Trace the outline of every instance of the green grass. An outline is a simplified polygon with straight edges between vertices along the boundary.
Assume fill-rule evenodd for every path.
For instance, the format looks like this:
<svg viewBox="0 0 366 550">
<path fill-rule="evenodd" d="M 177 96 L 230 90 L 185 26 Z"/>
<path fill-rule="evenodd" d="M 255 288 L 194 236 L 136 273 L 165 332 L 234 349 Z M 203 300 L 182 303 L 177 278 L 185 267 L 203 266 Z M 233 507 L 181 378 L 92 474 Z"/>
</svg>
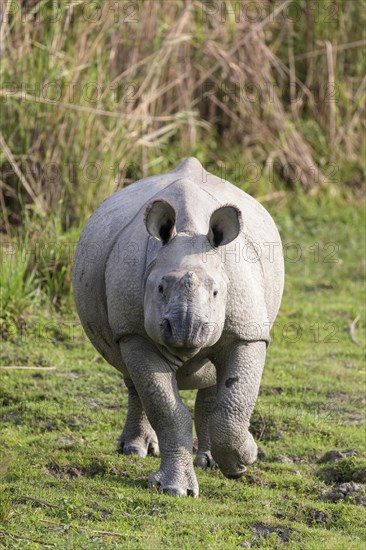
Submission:
<svg viewBox="0 0 366 550">
<path fill-rule="evenodd" d="M 357 205 L 338 202 L 324 196 L 316 201 L 300 195 L 293 195 L 286 206 L 268 205 L 281 231 L 286 251 L 286 289 L 269 350 L 259 398 L 252 419 L 252 430 L 265 454 L 264 458 L 248 469 L 246 476 L 236 482 L 225 479 L 219 471 L 196 471 L 201 490 L 199 499 L 175 499 L 145 487 L 148 474 L 158 468 L 159 459 L 121 456 L 114 452 L 126 413 L 127 395 L 120 375 L 98 355 L 83 335 L 73 310 L 47 315 L 42 309 L 34 310 L 26 325 L 4 333 L 1 364 L 5 366 L 35 366 L 37 370 L 1 369 L 2 434 L 0 479 L 1 487 L 0 522 L 0 542 L 6 548 L 41 548 L 47 543 L 60 548 L 235 548 L 247 542 L 262 548 L 287 547 L 293 549 L 361 549 L 365 538 L 365 499 L 366 465 L 364 419 L 364 335 L 365 319 L 363 279 L 365 245 L 362 236 L 362 209 Z M 356 481 L 360 488 L 356 496 L 347 500 L 329 501 L 324 497 L 338 483 Z M 357 454 L 332 463 L 318 463 L 325 451 L 355 449 Z M 355 334 L 361 345 L 357 346 L 350 337 L 350 324 L 359 315 Z M 187 405 L 193 409 L 194 392 L 182 392 Z M 301 258 L 294 263 L 294 252 L 301 250 Z"/>
</svg>

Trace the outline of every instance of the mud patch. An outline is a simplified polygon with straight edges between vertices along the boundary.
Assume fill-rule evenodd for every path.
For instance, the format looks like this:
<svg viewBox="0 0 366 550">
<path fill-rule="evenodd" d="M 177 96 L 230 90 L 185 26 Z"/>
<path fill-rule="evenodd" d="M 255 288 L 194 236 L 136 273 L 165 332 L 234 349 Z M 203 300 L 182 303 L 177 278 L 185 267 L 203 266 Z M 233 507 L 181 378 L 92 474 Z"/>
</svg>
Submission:
<svg viewBox="0 0 366 550">
<path fill-rule="evenodd" d="M 266 525 L 259 523 L 251 526 L 252 536 L 250 541 L 245 540 L 239 545 L 242 547 L 252 548 L 253 547 L 258 547 L 262 545 L 263 541 L 274 543 L 277 545 L 282 545 L 288 543 L 290 539 L 292 532 L 289 528 L 280 526 L 274 526 Z"/>
<path fill-rule="evenodd" d="M 330 484 L 335 483 L 340 483 L 353 482 L 366 483 L 366 468 L 365 461 L 353 456 L 349 458 L 338 459 L 331 465 L 324 466 L 318 469 L 317 476 L 326 483 Z"/>
<path fill-rule="evenodd" d="M 321 525 L 327 524 L 330 520 L 331 518 L 328 512 L 324 510 L 313 509 L 309 509 L 306 515 L 306 521 L 309 526 L 311 526 L 315 524 L 323 524 Z"/>
<path fill-rule="evenodd" d="M 355 456 L 358 454 L 356 450 L 352 449 L 350 450 L 343 451 L 335 450 L 331 450 L 326 452 L 318 461 L 319 463 L 334 462 L 341 459 L 350 457 Z"/>
<path fill-rule="evenodd" d="M 86 466 L 60 465 L 55 462 L 49 462 L 46 466 L 47 472 L 53 476 L 60 479 L 72 479 L 85 477 L 86 478 L 93 478 L 99 476 L 129 477 L 128 473 L 120 468 L 116 468 L 115 466 L 108 465 L 101 463 L 93 462 Z"/>
<path fill-rule="evenodd" d="M 64 431 L 66 427 L 72 431 L 77 431 L 92 422 L 89 419 L 82 415 L 78 414 L 71 414 L 70 416 L 60 415 L 52 417 L 46 416 L 41 413 L 37 413 L 34 415 L 33 422 L 34 428 L 38 430 L 42 433 L 43 432 Z"/>
<path fill-rule="evenodd" d="M 260 390 L 260 394 L 264 396 L 268 396 L 279 395 L 283 393 L 283 388 L 279 386 L 275 387 L 269 386 L 264 386 L 266 385 L 262 386 Z"/>
<path fill-rule="evenodd" d="M 252 465 L 250 469 L 246 471 L 245 475 L 244 477 L 247 484 L 251 486 L 260 487 L 264 487 L 268 486 L 268 482 L 263 473 L 260 469 L 254 465 Z"/>
<path fill-rule="evenodd" d="M 364 485 L 352 482 L 347 483 L 335 484 L 330 491 L 324 494 L 323 499 L 332 502 L 337 502 L 343 500 L 357 505 L 366 506 L 366 489 Z"/>
<path fill-rule="evenodd" d="M 263 414 L 257 409 L 255 409 L 252 416 L 250 423 L 250 430 L 253 436 L 256 440 L 269 441 L 276 441 L 282 438 L 285 434 L 282 428 L 282 424 L 275 419 L 273 415 Z"/>
<path fill-rule="evenodd" d="M 294 463 L 294 459 L 289 456 L 283 455 L 277 455 L 274 460 L 284 464 L 292 464 Z"/>
</svg>

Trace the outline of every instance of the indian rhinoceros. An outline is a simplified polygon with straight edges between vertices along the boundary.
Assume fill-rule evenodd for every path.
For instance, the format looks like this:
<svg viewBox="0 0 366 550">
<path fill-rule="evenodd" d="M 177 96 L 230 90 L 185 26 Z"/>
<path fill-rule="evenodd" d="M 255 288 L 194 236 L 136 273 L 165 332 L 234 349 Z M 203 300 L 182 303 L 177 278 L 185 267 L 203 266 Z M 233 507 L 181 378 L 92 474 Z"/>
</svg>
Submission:
<svg viewBox="0 0 366 550">
<path fill-rule="evenodd" d="M 140 180 L 108 197 L 87 222 L 77 246 L 73 271 L 73 292 L 80 320 L 87 335 L 100 354 L 122 373 L 128 390 L 128 411 L 118 450 L 125 454 L 161 454 L 160 469 L 149 476 L 149 484 L 173 495 L 198 495 L 198 485 L 192 462 L 192 420 L 190 412 L 182 403 L 179 390 L 198 389 L 194 415 L 198 444 L 195 466 L 205 467 L 217 465 L 227 478 L 239 478 L 257 457 L 257 446 L 248 428 L 258 393 L 271 328 L 278 311 L 283 290 L 284 270 L 281 242 L 276 226 L 265 208 L 253 198 L 228 182 L 207 172 L 195 158 L 189 158 L 169 173 Z"/>
</svg>

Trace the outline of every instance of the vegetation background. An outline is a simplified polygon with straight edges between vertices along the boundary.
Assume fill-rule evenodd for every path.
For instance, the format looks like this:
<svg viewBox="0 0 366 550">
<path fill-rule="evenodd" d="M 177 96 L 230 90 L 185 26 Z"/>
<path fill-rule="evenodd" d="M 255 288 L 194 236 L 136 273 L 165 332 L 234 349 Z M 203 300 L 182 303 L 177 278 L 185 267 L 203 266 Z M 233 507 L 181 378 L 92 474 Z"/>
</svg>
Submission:
<svg viewBox="0 0 366 550">
<path fill-rule="evenodd" d="M 0 543 L 6 547 L 105 547 L 221 547 L 362 548 L 366 473 L 364 446 L 364 266 L 365 96 L 366 1 L 362 0 L 244 0 L 240 1 L 154 0 L 129 2 L 122 0 L 6 0 L 0 6 L 0 132 L 1 330 L 2 346 L 0 399 L 2 404 Z M 196 156 L 206 169 L 238 185 L 263 203 L 277 221 L 284 243 L 287 278 L 285 294 L 251 428 L 264 450 L 263 459 L 238 483 L 226 481 L 218 471 L 199 473 L 202 496 L 198 501 L 177 501 L 144 489 L 147 474 L 158 465 L 155 459 L 142 460 L 115 455 L 115 440 L 126 413 L 126 397 L 119 374 L 94 353 L 79 327 L 71 296 L 72 253 L 86 219 L 106 196 L 140 178 L 172 169 L 186 156 Z M 195 395 L 187 391 L 186 402 L 192 408 Z"/>
</svg>

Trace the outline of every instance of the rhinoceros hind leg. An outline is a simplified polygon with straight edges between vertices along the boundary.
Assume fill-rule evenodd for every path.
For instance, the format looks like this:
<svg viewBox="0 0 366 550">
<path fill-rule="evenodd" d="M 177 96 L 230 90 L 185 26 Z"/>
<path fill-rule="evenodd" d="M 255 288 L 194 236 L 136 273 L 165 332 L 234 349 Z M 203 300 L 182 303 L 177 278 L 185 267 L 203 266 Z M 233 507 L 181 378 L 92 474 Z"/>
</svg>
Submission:
<svg viewBox="0 0 366 550">
<path fill-rule="evenodd" d="M 198 441 L 198 447 L 197 454 L 194 461 L 195 466 L 203 468 L 213 468 L 218 467 L 211 454 L 211 448 L 209 436 L 209 419 L 216 397 L 217 390 L 216 385 L 208 388 L 200 389 L 198 390 L 195 404 L 195 425 Z"/>
<path fill-rule="evenodd" d="M 146 457 L 148 453 L 154 456 L 159 456 L 159 449 L 157 437 L 147 418 L 134 385 L 130 379 L 125 379 L 125 384 L 128 390 L 128 410 L 127 417 L 123 431 L 118 440 L 117 452 L 128 455 L 133 454 L 142 457 Z"/>
</svg>

